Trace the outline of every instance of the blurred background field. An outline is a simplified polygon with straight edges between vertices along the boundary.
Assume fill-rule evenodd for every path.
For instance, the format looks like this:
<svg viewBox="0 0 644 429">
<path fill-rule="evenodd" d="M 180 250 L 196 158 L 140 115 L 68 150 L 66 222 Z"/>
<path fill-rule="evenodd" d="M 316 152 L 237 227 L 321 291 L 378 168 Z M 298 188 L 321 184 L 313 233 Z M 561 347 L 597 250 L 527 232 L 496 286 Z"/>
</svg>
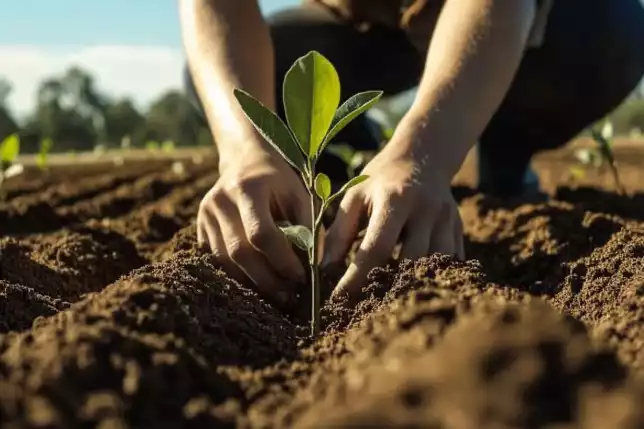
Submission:
<svg viewBox="0 0 644 429">
<path fill-rule="evenodd" d="M 176 148 L 199 146 L 214 150 L 210 133 L 184 95 L 182 88 L 183 55 L 176 13 L 176 2 L 170 0 L 131 2 L 119 1 L 85 3 L 75 0 L 46 3 L 32 0 L 12 4 L 8 14 L 3 14 L 0 32 L 0 139 L 16 131 L 22 136 L 21 154 L 35 154 L 43 138 L 51 138 L 54 143 L 52 153 L 66 156 L 53 156 L 52 161 L 93 161 L 107 152 L 127 150 L 127 156 L 147 156 L 166 141 Z M 620 142 L 636 143 L 641 141 L 644 128 L 644 84 L 628 100 L 611 114 L 609 119 Z M 385 119 L 391 127 L 403 115 L 414 94 L 413 90 L 394 98 L 383 101 L 372 114 Z M 266 0 L 259 2 L 265 14 L 296 4 L 298 0 Z M 149 149 L 142 153 L 127 149 Z"/>
</svg>

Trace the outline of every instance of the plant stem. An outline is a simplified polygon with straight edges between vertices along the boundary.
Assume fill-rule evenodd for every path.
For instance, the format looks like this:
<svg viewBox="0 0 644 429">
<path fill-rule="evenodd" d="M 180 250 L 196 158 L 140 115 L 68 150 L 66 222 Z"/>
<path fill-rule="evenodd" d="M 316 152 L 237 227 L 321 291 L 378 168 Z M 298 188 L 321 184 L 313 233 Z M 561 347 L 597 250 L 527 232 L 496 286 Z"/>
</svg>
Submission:
<svg viewBox="0 0 644 429">
<path fill-rule="evenodd" d="M 311 212 L 312 232 L 313 236 L 312 241 L 312 248 L 309 253 L 309 262 L 311 273 L 311 286 L 312 290 L 311 313 L 311 334 L 313 338 L 318 335 L 320 331 L 320 288 L 318 258 L 318 238 L 320 222 L 318 220 L 317 210 L 318 208 L 314 182 L 315 172 L 311 168 L 311 178 L 309 182 L 309 191 L 311 200 Z"/>
</svg>

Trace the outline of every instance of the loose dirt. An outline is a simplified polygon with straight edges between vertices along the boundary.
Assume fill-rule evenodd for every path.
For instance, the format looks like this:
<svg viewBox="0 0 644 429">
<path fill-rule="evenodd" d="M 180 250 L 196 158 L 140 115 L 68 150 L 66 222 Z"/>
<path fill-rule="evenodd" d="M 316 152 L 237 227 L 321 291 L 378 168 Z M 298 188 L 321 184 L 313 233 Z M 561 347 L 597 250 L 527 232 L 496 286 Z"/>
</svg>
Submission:
<svg viewBox="0 0 644 429">
<path fill-rule="evenodd" d="M 644 151 L 622 155 L 622 177 L 630 196 L 615 195 L 609 173 L 592 171 L 578 184 L 569 174 L 570 153 L 563 151 L 544 155 L 535 163 L 552 198 L 549 202 L 510 204 L 471 191 L 471 166 L 467 164 L 458 179 L 457 194 L 466 230 L 467 262 L 436 254 L 415 261 L 403 260 L 372 270 L 357 307 L 351 309 L 340 299 L 326 303 L 323 312 L 324 334 L 312 342 L 307 337 L 307 306 L 286 315 L 247 286 L 230 279 L 197 244 L 194 222 L 200 199 L 216 179 L 213 160 L 196 163 L 184 159 L 184 172 L 173 172 L 166 161 L 99 167 L 61 173 L 9 183 L 0 206 L 0 428 L 9 428 L 343 428 L 504 428 L 595 429 L 644 427 L 644 200 L 640 169 Z"/>
</svg>

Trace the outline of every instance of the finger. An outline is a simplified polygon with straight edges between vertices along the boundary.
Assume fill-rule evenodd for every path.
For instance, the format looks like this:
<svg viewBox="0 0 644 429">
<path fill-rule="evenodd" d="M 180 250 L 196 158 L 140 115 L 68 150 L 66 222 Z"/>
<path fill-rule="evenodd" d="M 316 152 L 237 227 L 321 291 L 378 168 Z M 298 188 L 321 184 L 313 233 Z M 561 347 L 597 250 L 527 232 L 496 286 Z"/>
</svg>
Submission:
<svg viewBox="0 0 644 429">
<path fill-rule="evenodd" d="M 365 284 L 368 273 L 374 268 L 387 262 L 390 257 L 401 233 L 405 220 L 401 211 L 394 209 L 394 202 L 390 200 L 386 203 L 377 204 L 371 217 L 363 240 L 356 254 L 355 260 L 350 266 L 336 288 L 337 293 L 348 294 L 351 300 L 358 296 L 361 289 Z"/>
<path fill-rule="evenodd" d="M 406 231 L 405 237 L 403 241 L 400 255 L 400 259 L 406 259 L 415 260 L 427 255 L 429 251 L 432 227 L 434 222 L 432 214 L 430 214 L 421 219 L 420 217 L 412 218 L 405 227 Z"/>
<path fill-rule="evenodd" d="M 202 231 L 201 233 L 203 240 L 207 242 L 212 254 L 214 260 L 226 273 L 230 277 L 241 283 L 245 283 L 248 279 L 244 272 L 231 260 L 227 252 L 225 243 L 217 220 L 213 213 L 209 211 L 204 211 L 200 218 L 198 231 Z"/>
<path fill-rule="evenodd" d="M 275 270 L 284 278 L 301 283 L 306 283 L 306 273 L 292 246 L 276 225 L 270 210 L 270 203 L 260 198 L 252 198 L 248 196 L 240 196 L 238 203 L 238 208 L 247 240 L 255 249 L 262 253 Z"/>
<path fill-rule="evenodd" d="M 429 253 L 439 253 L 453 255 L 457 253 L 457 249 L 455 241 L 454 231 L 456 226 L 454 220 L 454 214 L 449 206 L 444 206 L 439 215 L 437 220 L 432 227 L 429 249 Z"/>
<path fill-rule="evenodd" d="M 341 262 L 346 256 L 351 246 L 354 242 L 357 236 L 361 217 L 364 211 L 364 201 L 361 195 L 354 192 L 346 194 L 341 203 L 335 219 L 329 228 L 325 238 L 324 255 L 322 262 L 323 267 Z"/>
<path fill-rule="evenodd" d="M 279 292 L 284 290 L 286 284 L 282 284 L 278 277 L 262 254 L 257 251 L 248 241 L 238 212 L 235 207 L 224 207 L 218 206 L 217 211 L 217 217 L 219 221 L 223 240 L 225 244 L 227 252 L 231 259 L 248 277 L 256 286 L 261 294 L 270 299 L 282 299 L 277 297 Z"/>
</svg>

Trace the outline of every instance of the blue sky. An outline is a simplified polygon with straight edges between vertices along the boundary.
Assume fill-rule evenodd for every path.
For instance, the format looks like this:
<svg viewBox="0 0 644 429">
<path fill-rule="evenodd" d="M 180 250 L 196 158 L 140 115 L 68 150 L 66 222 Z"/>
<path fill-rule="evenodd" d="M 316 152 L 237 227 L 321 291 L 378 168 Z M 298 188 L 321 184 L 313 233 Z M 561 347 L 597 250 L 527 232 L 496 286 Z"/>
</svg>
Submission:
<svg viewBox="0 0 644 429">
<path fill-rule="evenodd" d="M 3 12 L 0 16 L 0 44 L 69 45 L 121 44 L 148 45 L 158 45 L 180 47 L 179 30 L 176 9 L 177 0 L 20 0 L 10 2 L 3 7 Z M 259 0 L 264 13 L 268 13 L 290 5 L 297 4 L 299 0 Z"/>
<path fill-rule="evenodd" d="M 133 97 L 142 108 L 164 90 L 180 86 L 183 58 L 177 13 L 177 0 L 10 0 L 4 5 L 0 20 L 0 76 L 9 80 L 14 88 L 8 103 L 18 116 L 23 117 L 32 109 L 38 84 L 43 78 L 61 73 L 70 65 L 78 65 L 92 72 L 101 88 L 115 95 Z M 300 0 L 260 0 L 260 6 L 265 14 L 288 6 L 298 4 Z"/>
</svg>

